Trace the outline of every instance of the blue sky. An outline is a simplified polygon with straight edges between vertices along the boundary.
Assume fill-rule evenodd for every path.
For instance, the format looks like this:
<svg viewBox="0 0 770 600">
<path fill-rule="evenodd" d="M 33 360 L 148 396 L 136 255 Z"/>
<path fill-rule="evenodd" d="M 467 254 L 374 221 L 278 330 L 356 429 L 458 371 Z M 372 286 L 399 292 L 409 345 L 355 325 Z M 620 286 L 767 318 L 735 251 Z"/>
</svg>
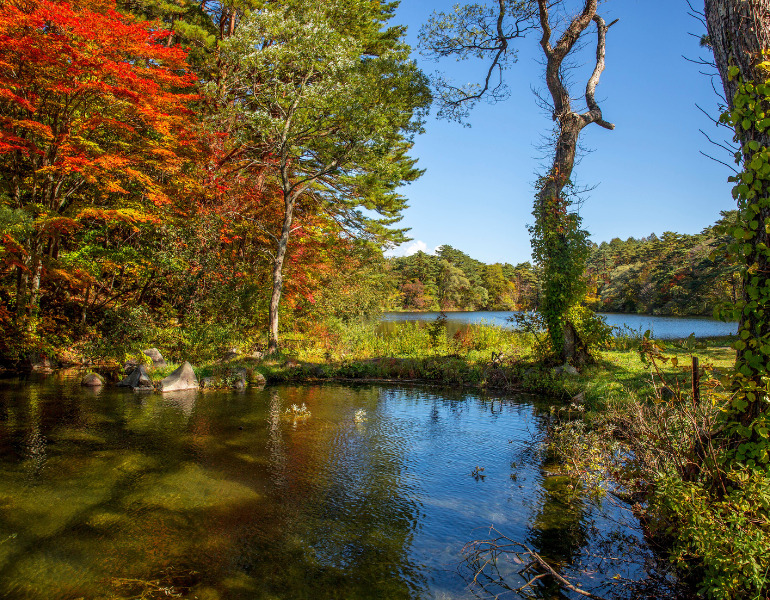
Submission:
<svg viewBox="0 0 770 600">
<path fill-rule="evenodd" d="M 699 154 L 701 150 L 729 162 L 731 158 L 708 142 L 698 129 L 717 137 L 723 136 L 695 104 L 715 114 L 718 101 L 709 78 L 700 73 L 703 68 L 686 60 L 703 54 L 692 34 L 702 34 L 702 25 L 689 15 L 686 0 L 607 0 L 599 8 L 606 20 L 620 19 L 608 32 L 606 68 L 596 93 L 606 119 L 617 126 L 613 132 L 591 125 L 581 133 L 583 144 L 592 150 L 575 169 L 574 178 L 579 185 L 593 186 L 579 212 L 594 242 L 668 232 L 697 233 L 718 219 L 720 211 L 733 208 L 729 169 Z M 401 225 L 409 227 L 413 241 L 394 251 L 397 255 L 419 247 L 430 251 L 445 243 L 485 262 L 521 262 L 531 259 L 527 224 L 532 222 L 533 183 L 542 165 L 541 139 L 551 131 L 552 119 L 538 107 L 532 88 L 544 89 L 542 60 L 537 35 L 519 42 L 519 60 L 505 74 L 511 92 L 509 100 L 493 105 L 480 103 L 470 116 L 470 129 L 429 116 L 425 134 L 419 137 L 412 153 L 426 173 L 420 180 L 402 189 L 410 204 Z M 416 48 L 419 29 L 434 10 L 451 11 L 452 0 L 402 0 L 395 21 L 408 26 L 407 41 Z M 426 74 L 439 70 L 461 83 L 482 76 L 483 64 L 428 61 L 415 52 L 415 57 Z M 576 93 L 584 88 L 584 75 L 575 73 Z M 593 48 L 588 47 L 584 62 L 590 70 Z M 566 0 L 577 11 L 581 2 Z"/>
</svg>

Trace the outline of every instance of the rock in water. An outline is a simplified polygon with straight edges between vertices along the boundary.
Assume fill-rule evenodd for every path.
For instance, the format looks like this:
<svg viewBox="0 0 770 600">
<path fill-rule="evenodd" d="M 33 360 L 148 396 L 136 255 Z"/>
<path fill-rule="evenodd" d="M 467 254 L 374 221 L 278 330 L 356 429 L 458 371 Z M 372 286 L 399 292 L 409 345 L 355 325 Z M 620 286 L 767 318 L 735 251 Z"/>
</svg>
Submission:
<svg viewBox="0 0 770 600">
<path fill-rule="evenodd" d="M 192 366 L 189 362 L 185 361 L 183 364 L 160 382 L 159 388 L 161 392 L 175 391 L 197 389 L 200 387 Z"/>
<path fill-rule="evenodd" d="M 153 362 L 153 366 L 157 368 L 164 367 L 166 366 L 166 362 L 162 355 L 157 348 L 151 348 L 143 350 L 142 349 L 142 353 L 150 358 Z"/>
<path fill-rule="evenodd" d="M 144 365 L 140 365 L 135 369 L 126 377 L 117 384 L 120 387 L 129 387 L 135 390 L 152 390 L 153 386 L 152 381 Z"/>
<path fill-rule="evenodd" d="M 88 387 L 100 387 L 104 385 L 104 380 L 99 374 L 95 373 L 88 373 L 81 379 L 81 386 Z"/>
</svg>

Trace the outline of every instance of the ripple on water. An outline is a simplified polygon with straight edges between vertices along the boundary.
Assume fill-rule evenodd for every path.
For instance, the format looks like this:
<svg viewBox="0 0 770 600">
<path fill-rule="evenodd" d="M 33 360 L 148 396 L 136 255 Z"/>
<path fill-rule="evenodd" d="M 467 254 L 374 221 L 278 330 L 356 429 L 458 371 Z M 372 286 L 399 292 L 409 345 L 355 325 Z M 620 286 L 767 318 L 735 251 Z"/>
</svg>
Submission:
<svg viewBox="0 0 770 600">
<path fill-rule="evenodd" d="M 459 568 L 465 543 L 488 536 L 491 525 L 551 556 L 581 581 L 580 571 L 590 567 L 584 556 L 614 529 L 613 521 L 562 479 L 545 473 L 540 443 L 545 431 L 544 413 L 528 399 L 488 398 L 460 391 L 372 386 L 279 386 L 237 394 L 221 392 L 168 397 L 151 394 L 139 396 L 109 387 L 92 396 L 67 380 L 48 379 L 27 383 L 4 381 L 0 388 L 0 507 L 0 595 L 11 598 L 102 597 L 106 588 L 119 597 L 121 582 L 145 582 L 158 581 L 209 598 L 472 598 Z M 290 405 L 307 405 L 309 418 L 286 418 Z M 642 543 L 632 526 L 622 531 Z"/>
</svg>

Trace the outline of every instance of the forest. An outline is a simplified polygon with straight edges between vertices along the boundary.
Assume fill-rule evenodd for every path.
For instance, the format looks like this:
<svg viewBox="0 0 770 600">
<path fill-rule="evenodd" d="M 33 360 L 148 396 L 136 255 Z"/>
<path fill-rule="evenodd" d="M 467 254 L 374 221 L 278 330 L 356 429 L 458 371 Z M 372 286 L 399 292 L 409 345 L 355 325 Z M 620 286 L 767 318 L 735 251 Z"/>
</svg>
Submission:
<svg viewBox="0 0 770 600">
<path fill-rule="evenodd" d="M 583 303 L 596 312 L 636 313 L 672 316 L 715 316 L 725 305 L 734 305 L 742 292 L 739 265 L 719 250 L 733 241 L 729 226 L 735 221 L 735 211 L 729 211 L 715 224 L 694 235 L 665 232 L 659 237 L 654 234 L 641 238 L 615 239 L 597 244 L 589 242 L 589 252 L 583 276 L 587 282 L 587 291 Z M 537 310 L 541 286 L 537 266 L 530 263 L 486 265 L 449 246 L 441 246 L 433 256 L 420 251 L 411 256 L 389 259 L 387 263 L 395 289 L 391 291 L 389 310 Z"/>
<path fill-rule="evenodd" d="M 0 9 L 0 111 L 0 354 L 9 359 L 91 344 L 86 353 L 172 342 L 181 349 L 211 345 L 213 350 L 259 335 L 276 344 L 280 319 L 300 323 L 330 314 L 369 312 L 379 301 L 383 244 L 405 239 L 396 225 L 405 200 L 396 188 L 420 175 L 407 153 L 431 98 L 425 79 L 409 59 L 400 26 L 386 26 L 395 5 L 376 2 L 288 3 L 245 17 L 239 8 L 202 2 L 118 4 L 100 0 L 80 2 L 8 2 Z M 254 54 L 255 43 L 270 50 Z"/>
<path fill-rule="evenodd" d="M 0 4 L 0 367 L 12 374 L 71 365 L 101 386 L 141 373 L 148 396 L 119 397 L 130 413 L 165 405 L 163 381 L 177 365 L 189 373 L 193 395 L 174 404 L 176 423 L 193 419 L 202 385 L 231 395 L 221 406 L 239 406 L 246 388 L 294 382 L 320 387 L 329 380 L 442 385 L 494 395 L 478 403 L 493 413 L 515 394 L 536 393 L 550 405 L 531 409 L 539 425 L 540 476 L 554 465 L 565 498 L 611 497 L 626 504 L 640 529 L 691 596 L 727 599 L 766 597 L 770 588 L 770 318 L 770 35 L 767 0 L 709 0 L 691 9 L 707 31 L 698 41 L 725 92 L 718 121 L 734 143 L 733 193 L 718 221 L 694 235 L 671 232 L 592 243 L 575 187 L 585 129 L 613 135 L 597 91 L 617 20 L 605 21 L 599 0 L 502 0 L 438 11 L 420 28 L 420 52 L 442 64 L 471 57 L 486 62 L 478 83 L 464 86 L 420 70 L 395 15 L 399 2 L 384 0 L 174 0 L 6 0 Z M 401 221 L 409 202 L 406 186 L 423 176 L 413 149 L 433 108 L 438 118 L 465 124 L 480 100 L 496 103 L 506 98 L 506 73 L 524 39 L 535 40 L 545 86 L 539 97 L 551 120 L 545 163 L 531 189 L 530 262 L 486 264 L 449 245 L 397 258 L 392 250 L 410 238 Z M 232 453 L 230 443 L 254 423 L 228 420 L 229 439 L 210 447 L 212 456 L 232 458 L 235 473 L 261 467 L 250 446 L 262 445 L 285 458 L 273 471 L 292 471 L 286 440 L 312 418 L 305 404 L 282 407 L 277 393 L 259 397 L 271 437 Z M 713 316 L 737 323 L 737 336 L 714 340 L 681 339 L 669 346 L 646 335 L 616 336 L 597 312 Z M 42 401 L 34 393 L 26 409 L 14 394 L 1 395 L 0 429 L 17 440 L 0 446 L 10 464 L 29 450 L 22 493 L 1 494 L 9 502 L 27 497 L 29 482 L 43 476 L 48 431 L 41 430 Z M 409 325 L 387 335 L 376 328 L 382 311 L 458 311 L 525 310 L 520 331 L 481 325 L 448 335 L 444 315 L 425 327 Z M 222 479 L 187 461 L 170 475 L 138 452 L 130 461 L 119 455 L 104 472 L 140 471 L 161 489 L 189 476 L 201 492 L 195 511 L 203 514 Z M 543 583 L 594 598 L 559 575 L 560 564 L 524 547 L 536 574 L 515 592 Z M 213 439 L 213 418 L 183 431 L 172 450 L 187 460 Z M 100 447 L 104 438 L 77 430 L 54 449 Z M 493 544 L 479 551 L 474 583 L 488 572 L 484 552 L 524 564 Z M 365 435 L 367 414 L 362 407 L 344 421 L 346 435 Z M 251 487 L 232 485 L 230 503 L 262 501 Z M 56 531 L 94 530 L 116 516 L 101 512 L 86 527 L 62 526 Z M 463 481 L 483 485 L 485 471 L 480 462 Z M 572 70 L 577 56 L 587 60 L 585 73 Z M 152 428 L 141 417 L 137 428 L 150 438 Z M 98 412 L 103 395 L 85 399 Z M 160 493 L 172 507 L 180 495 Z M 156 577 L 148 588 L 167 591 Z M 206 551 L 217 555 L 221 536 Z"/>
</svg>

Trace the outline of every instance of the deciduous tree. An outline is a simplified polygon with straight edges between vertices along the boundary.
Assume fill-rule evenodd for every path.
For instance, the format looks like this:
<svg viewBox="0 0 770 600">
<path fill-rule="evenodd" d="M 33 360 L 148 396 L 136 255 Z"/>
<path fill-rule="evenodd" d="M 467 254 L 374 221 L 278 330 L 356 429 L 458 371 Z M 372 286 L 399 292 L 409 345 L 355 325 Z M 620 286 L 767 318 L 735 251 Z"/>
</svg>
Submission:
<svg viewBox="0 0 770 600">
<path fill-rule="evenodd" d="M 269 350 L 274 350 L 278 343 L 278 310 L 284 283 L 284 265 L 290 238 L 295 230 L 294 217 L 298 199 L 303 198 L 351 232 L 382 242 L 404 240 L 403 231 L 391 227 L 399 218 L 406 201 L 395 189 L 420 175 L 407 155 L 411 135 L 420 129 L 420 113 L 430 100 L 422 75 L 408 58 L 407 48 L 395 41 L 370 54 L 371 36 L 357 37 L 344 28 L 351 9 L 365 9 L 340 2 L 315 3 L 308 0 L 300 0 L 283 5 L 254 10 L 222 47 L 222 56 L 231 73 L 223 105 L 237 125 L 236 134 L 242 156 L 261 164 L 277 184 L 283 197 L 282 223 L 279 230 L 264 229 L 272 243 L 272 291 L 269 313 Z M 367 13 L 369 21 L 379 22 L 381 10 Z M 381 215 L 375 219 L 361 211 L 362 207 Z M 221 94 L 221 89 L 212 86 L 211 95 Z"/>
<path fill-rule="evenodd" d="M 768 439 L 770 435 L 770 414 L 767 409 L 770 374 L 770 117 L 770 63 L 767 56 L 770 51 L 770 2 L 766 0 L 705 0 L 705 11 L 709 40 L 724 87 L 728 110 L 723 120 L 735 128 L 735 139 L 741 146 L 735 157 L 743 170 L 734 180 L 736 184 L 733 193 L 738 203 L 738 219 L 731 232 L 737 241 L 729 247 L 740 263 L 743 277 L 743 300 L 736 315 L 740 318 L 737 367 L 737 381 L 742 392 L 733 399 L 728 416 L 730 434 L 752 442 L 737 445 L 735 458 L 742 463 L 767 463 L 770 459 Z"/>
<path fill-rule="evenodd" d="M 165 32 L 117 12 L 109 0 L 92 5 L 42 0 L 34 3 L 10 1 L 0 5 L 0 191 L 4 206 L 28 225 L 21 236 L 5 244 L 5 251 L 15 254 L 17 277 L 15 308 L 18 322 L 36 313 L 43 273 L 62 266 L 57 263 L 63 242 L 89 218 L 134 224 L 157 220 L 160 210 L 171 202 L 167 186 L 182 180 L 183 150 L 190 113 L 186 106 L 193 96 L 183 93 L 195 80 L 187 73 L 184 52 L 176 48 L 166 48 L 161 42 Z"/>
</svg>

